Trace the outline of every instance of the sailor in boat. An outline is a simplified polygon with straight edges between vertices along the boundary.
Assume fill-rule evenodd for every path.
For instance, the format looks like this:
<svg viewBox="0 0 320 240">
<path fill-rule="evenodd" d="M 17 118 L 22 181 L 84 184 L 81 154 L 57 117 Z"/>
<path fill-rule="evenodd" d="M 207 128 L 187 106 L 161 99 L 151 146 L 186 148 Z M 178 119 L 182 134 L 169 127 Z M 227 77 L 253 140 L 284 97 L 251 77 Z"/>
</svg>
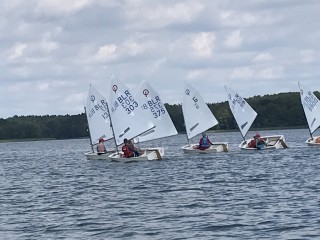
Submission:
<svg viewBox="0 0 320 240">
<path fill-rule="evenodd" d="M 212 144 L 207 135 L 205 134 L 207 133 L 202 133 L 202 138 L 200 138 L 199 142 L 198 149 L 203 150 L 205 150 L 209 148 Z"/>
<path fill-rule="evenodd" d="M 254 135 L 252 140 L 249 142 L 248 147 L 249 148 L 254 148 L 261 149 L 265 147 L 265 140 L 262 138 L 261 137 L 259 133 L 258 133 Z"/>
<path fill-rule="evenodd" d="M 125 138 L 124 140 L 124 144 L 122 148 L 123 153 L 126 158 L 134 157 L 138 157 L 140 155 L 139 152 L 134 146 L 131 141 Z"/>
<path fill-rule="evenodd" d="M 101 138 L 100 137 L 99 142 L 97 146 L 97 153 L 98 155 L 105 154 L 107 152 L 106 149 L 105 145 L 104 144 L 104 140 L 105 139 Z"/>
<path fill-rule="evenodd" d="M 139 147 L 136 147 L 132 140 L 128 140 L 128 146 L 130 150 L 134 152 L 136 156 L 139 156 L 144 153 L 143 152 Z"/>
</svg>

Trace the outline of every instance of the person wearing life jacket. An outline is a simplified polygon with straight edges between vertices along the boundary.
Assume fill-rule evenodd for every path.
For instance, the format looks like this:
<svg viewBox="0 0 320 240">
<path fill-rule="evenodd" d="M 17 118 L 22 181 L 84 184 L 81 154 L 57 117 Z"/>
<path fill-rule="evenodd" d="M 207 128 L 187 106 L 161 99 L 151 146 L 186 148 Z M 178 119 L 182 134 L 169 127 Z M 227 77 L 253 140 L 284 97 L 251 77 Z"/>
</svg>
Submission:
<svg viewBox="0 0 320 240">
<path fill-rule="evenodd" d="M 258 135 L 256 141 L 256 145 L 259 150 L 264 148 L 266 145 L 265 139 L 261 138 L 260 135 L 261 134 L 255 134 Z"/>
<path fill-rule="evenodd" d="M 105 145 L 104 144 L 104 140 L 105 139 L 101 138 L 100 137 L 99 142 L 97 146 L 97 153 L 98 155 L 105 154 L 107 152 L 106 149 Z"/>
<path fill-rule="evenodd" d="M 254 138 L 252 139 L 251 140 L 248 144 L 248 148 L 256 148 L 256 141 Z"/>
<path fill-rule="evenodd" d="M 140 149 L 135 146 L 132 141 L 133 140 L 128 140 L 127 143 L 129 150 L 133 152 L 135 157 L 139 156 L 140 154 Z"/>
<path fill-rule="evenodd" d="M 262 138 L 261 137 L 259 133 L 258 133 L 254 135 L 252 140 L 249 142 L 248 147 L 249 148 L 256 148 L 260 149 L 264 148 L 265 144 L 265 140 Z"/>
<path fill-rule="evenodd" d="M 128 139 L 125 138 L 124 140 L 124 144 L 122 148 L 122 149 L 124 156 L 128 158 L 133 157 L 139 156 L 139 153 L 137 152 L 133 149 L 131 147 L 129 143 Z"/>
<path fill-rule="evenodd" d="M 202 136 L 201 140 L 200 138 L 198 149 L 203 150 L 208 149 L 212 144 L 207 135 L 205 134 L 207 133 L 203 133 Z"/>
</svg>

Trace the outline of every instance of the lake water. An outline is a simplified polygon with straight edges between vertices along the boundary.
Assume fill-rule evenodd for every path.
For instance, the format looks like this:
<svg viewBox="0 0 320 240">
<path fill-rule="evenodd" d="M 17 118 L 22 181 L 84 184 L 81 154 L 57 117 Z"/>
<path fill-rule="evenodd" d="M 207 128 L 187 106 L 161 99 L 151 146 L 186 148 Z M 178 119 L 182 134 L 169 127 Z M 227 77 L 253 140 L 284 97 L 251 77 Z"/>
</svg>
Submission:
<svg viewBox="0 0 320 240">
<path fill-rule="evenodd" d="M 241 138 L 240 132 L 210 133 L 211 141 L 229 141 L 229 152 L 209 155 L 188 155 L 181 152 L 180 147 L 186 143 L 185 134 L 152 142 L 165 147 L 166 157 L 163 161 L 152 161 L 128 164 L 105 161 L 87 161 L 83 153 L 90 149 L 88 139 L 35 142 L 0 143 L 0 204 L 0 239 L 232 239 L 320 239 L 320 148 L 307 146 L 304 142 L 309 135 L 307 130 L 260 131 L 261 134 L 284 134 L 290 148 L 273 151 L 242 151 L 238 148 Z M 248 136 L 255 134 L 250 132 Z"/>
</svg>

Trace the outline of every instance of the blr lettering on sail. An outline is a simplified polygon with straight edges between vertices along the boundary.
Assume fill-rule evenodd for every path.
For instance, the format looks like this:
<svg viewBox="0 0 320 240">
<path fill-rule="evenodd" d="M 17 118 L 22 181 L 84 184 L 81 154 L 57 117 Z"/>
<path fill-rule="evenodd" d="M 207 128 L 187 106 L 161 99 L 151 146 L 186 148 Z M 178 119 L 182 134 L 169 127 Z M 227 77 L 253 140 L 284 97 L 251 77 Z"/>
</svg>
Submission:
<svg viewBox="0 0 320 240">
<path fill-rule="evenodd" d="M 91 95 L 90 99 L 93 105 L 91 108 L 88 113 L 89 118 L 91 118 L 93 117 L 95 113 L 100 112 L 103 119 L 108 119 L 109 117 L 109 115 L 107 109 L 106 101 L 103 99 L 100 100 L 100 102 L 96 101 L 96 99 L 95 95 Z"/>
<path fill-rule="evenodd" d="M 164 106 L 161 101 L 159 95 L 153 96 L 152 97 L 148 89 L 144 89 L 142 92 L 143 95 L 149 99 L 144 103 L 142 104 L 142 108 L 145 110 L 149 109 L 154 118 L 157 118 L 161 116 L 162 115 L 166 114 L 166 111 Z"/>
<path fill-rule="evenodd" d="M 122 106 L 128 114 L 130 114 L 139 106 L 131 94 L 127 89 L 126 91 L 125 89 L 124 94 L 122 94 L 118 97 L 117 97 L 112 106 L 111 111 L 114 112 L 116 111 L 119 106 Z M 114 84 L 113 88 L 116 93 L 117 90 L 117 86 L 116 88 Z"/>
<path fill-rule="evenodd" d="M 235 94 L 234 98 L 232 100 L 232 104 L 234 105 L 239 104 L 242 109 L 244 107 L 246 102 L 242 97 L 237 94 Z"/>
<path fill-rule="evenodd" d="M 307 108 L 312 112 L 314 108 L 319 101 L 313 94 L 311 91 L 308 91 L 308 95 L 305 96 L 303 100 L 304 103 Z"/>
</svg>

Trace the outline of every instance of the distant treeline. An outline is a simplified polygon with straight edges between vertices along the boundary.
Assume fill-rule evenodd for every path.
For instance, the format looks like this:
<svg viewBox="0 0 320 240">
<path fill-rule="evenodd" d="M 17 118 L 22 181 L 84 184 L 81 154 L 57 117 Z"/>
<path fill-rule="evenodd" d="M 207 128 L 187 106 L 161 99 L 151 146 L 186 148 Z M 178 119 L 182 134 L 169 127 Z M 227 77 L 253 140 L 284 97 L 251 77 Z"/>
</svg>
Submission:
<svg viewBox="0 0 320 240">
<path fill-rule="evenodd" d="M 55 115 L 37 116 L 16 116 L 5 119 L 0 118 L 0 140 L 13 139 L 42 138 L 65 139 L 89 137 L 87 120 L 85 114 L 57 116 Z M 253 129 L 272 128 L 281 128 L 308 127 L 301 103 L 299 93 L 281 93 L 272 95 L 256 96 L 246 99 L 249 104 L 254 108 L 258 115 L 252 126 Z M 223 103 L 207 104 L 220 123 L 212 129 L 214 130 L 232 130 L 238 128 L 229 108 L 228 102 L 221 102 Z M 168 111 L 179 133 L 180 132 L 185 132 L 184 122 L 182 112 L 182 108 L 180 104 L 165 104 Z M 320 98 L 319 91 L 314 94 Z"/>
</svg>

